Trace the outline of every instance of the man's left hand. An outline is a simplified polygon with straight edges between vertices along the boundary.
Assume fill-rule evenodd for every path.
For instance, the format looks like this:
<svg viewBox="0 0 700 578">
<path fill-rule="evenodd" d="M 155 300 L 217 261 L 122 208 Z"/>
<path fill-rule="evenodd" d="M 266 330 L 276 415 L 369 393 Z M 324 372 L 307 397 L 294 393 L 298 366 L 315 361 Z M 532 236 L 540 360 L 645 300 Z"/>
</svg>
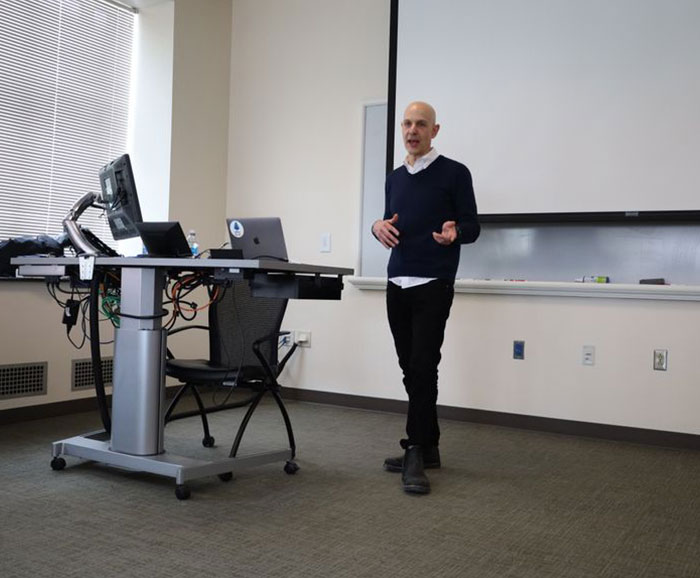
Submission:
<svg viewBox="0 0 700 578">
<path fill-rule="evenodd" d="M 446 246 L 452 244 L 456 240 L 457 236 L 456 221 L 448 221 L 443 224 L 441 233 L 432 233 L 433 237 L 437 243 Z"/>
</svg>

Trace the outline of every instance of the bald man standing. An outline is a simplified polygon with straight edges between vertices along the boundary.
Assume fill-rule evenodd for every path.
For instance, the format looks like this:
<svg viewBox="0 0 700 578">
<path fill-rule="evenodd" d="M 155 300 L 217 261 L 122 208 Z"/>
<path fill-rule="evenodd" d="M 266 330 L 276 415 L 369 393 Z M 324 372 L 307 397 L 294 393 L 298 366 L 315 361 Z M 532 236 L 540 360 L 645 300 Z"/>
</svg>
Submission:
<svg viewBox="0 0 700 578">
<path fill-rule="evenodd" d="M 387 471 L 402 472 L 402 488 L 408 493 L 427 494 L 431 489 L 424 468 L 440 468 L 439 439 L 440 434 L 436 410 L 438 371 L 445 328 L 454 296 L 454 284 L 460 256 L 460 245 L 474 242 L 480 233 L 471 175 L 466 166 L 439 154 L 431 145 L 440 128 L 433 107 L 424 102 L 413 102 L 406 108 L 401 126 L 403 140 L 407 155 L 402 166 L 386 176 L 384 217 L 373 224 L 372 233 L 391 253 L 388 266 L 387 303 L 388 318 L 409 401 L 406 428 L 407 438 L 399 442 L 404 451 L 403 456 L 387 458 L 383 465 Z"/>
</svg>

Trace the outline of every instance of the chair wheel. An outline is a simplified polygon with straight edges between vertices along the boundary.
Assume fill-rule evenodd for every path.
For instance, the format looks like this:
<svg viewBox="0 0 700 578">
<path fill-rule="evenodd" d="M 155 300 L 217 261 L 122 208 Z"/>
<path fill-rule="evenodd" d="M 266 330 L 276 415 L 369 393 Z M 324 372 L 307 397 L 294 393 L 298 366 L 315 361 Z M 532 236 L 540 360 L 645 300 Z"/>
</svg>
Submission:
<svg viewBox="0 0 700 578">
<path fill-rule="evenodd" d="M 58 471 L 64 469 L 66 465 L 66 460 L 61 457 L 55 457 L 51 460 L 50 464 L 52 469 Z"/>
<path fill-rule="evenodd" d="M 285 473 L 292 475 L 296 473 L 299 469 L 299 467 L 295 462 L 291 461 L 287 461 L 285 464 L 284 469 Z"/>
<path fill-rule="evenodd" d="M 218 474 L 219 479 L 223 482 L 228 482 L 232 480 L 233 476 L 232 472 L 228 472 L 224 473 Z"/>
<path fill-rule="evenodd" d="M 176 485 L 175 494 L 178 500 L 186 500 L 191 496 L 190 490 L 188 486 L 184 484 Z"/>
<path fill-rule="evenodd" d="M 203 437 L 202 443 L 204 447 L 214 447 L 215 443 L 215 439 L 213 436 Z"/>
</svg>

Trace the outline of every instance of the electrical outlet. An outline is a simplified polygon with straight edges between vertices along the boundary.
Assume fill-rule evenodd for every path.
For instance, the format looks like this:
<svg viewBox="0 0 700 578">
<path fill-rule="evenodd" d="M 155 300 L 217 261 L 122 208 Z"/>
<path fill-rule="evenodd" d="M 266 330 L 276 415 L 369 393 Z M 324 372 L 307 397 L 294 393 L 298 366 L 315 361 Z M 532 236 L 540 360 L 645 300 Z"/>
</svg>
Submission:
<svg viewBox="0 0 700 578">
<path fill-rule="evenodd" d="M 331 233 L 327 232 L 321 234 L 320 243 L 320 252 L 329 253 L 331 252 Z"/>
<path fill-rule="evenodd" d="M 513 359 L 522 360 L 524 359 L 525 342 L 520 340 L 515 340 L 517 341 L 513 341 Z"/>
<path fill-rule="evenodd" d="M 595 365 L 595 347 L 590 345 L 584 345 L 582 352 L 582 364 L 591 366 Z"/>
<path fill-rule="evenodd" d="M 295 343 L 300 347 L 304 347 L 311 348 L 311 331 L 295 331 Z"/>
<path fill-rule="evenodd" d="M 663 371 L 667 371 L 668 361 L 668 350 L 664 349 L 654 349 L 653 368 L 654 370 Z"/>
<path fill-rule="evenodd" d="M 294 337 L 294 332 L 290 330 L 289 334 L 283 335 L 280 336 L 279 341 L 279 346 L 282 347 L 291 347 Z"/>
</svg>

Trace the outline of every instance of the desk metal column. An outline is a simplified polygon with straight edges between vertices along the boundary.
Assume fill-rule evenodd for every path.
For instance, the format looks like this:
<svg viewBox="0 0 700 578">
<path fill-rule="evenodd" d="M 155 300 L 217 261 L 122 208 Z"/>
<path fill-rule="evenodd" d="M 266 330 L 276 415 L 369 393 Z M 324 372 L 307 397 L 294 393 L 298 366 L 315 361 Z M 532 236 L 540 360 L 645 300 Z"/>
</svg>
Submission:
<svg viewBox="0 0 700 578">
<path fill-rule="evenodd" d="M 120 326 L 115 332 L 111 446 L 111 451 L 143 456 L 163 453 L 163 421 L 166 337 L 161 321 L 164 270 L 157 268 L 132 268 L 124 267 L 122 271 L 120 313 Z"/>
</svg>

